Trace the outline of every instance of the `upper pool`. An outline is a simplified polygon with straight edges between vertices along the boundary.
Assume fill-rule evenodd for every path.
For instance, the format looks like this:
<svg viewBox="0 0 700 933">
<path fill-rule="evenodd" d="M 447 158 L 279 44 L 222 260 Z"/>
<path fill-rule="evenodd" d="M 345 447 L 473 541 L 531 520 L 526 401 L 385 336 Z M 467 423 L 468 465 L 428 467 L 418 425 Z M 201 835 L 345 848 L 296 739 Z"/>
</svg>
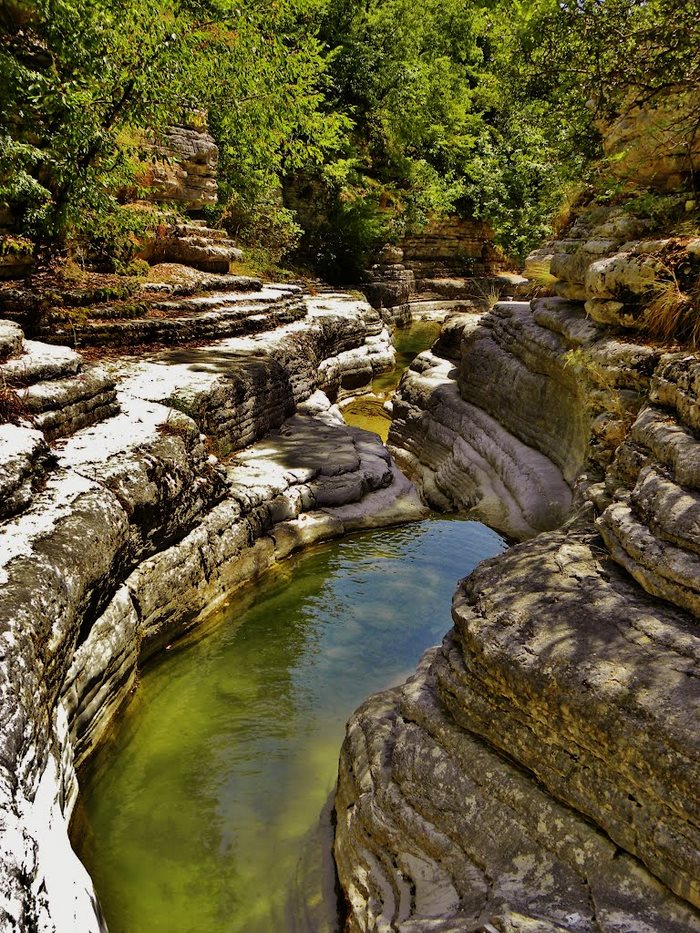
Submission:
<svg viewBox="0 0 700 933">
<path fill-rule="evenodd" d="M 74 824 L 74 842 L 93 877 L 111 933 L 237 931 L 256 933 L 334 929 L 335 921 L 320 909 L 322 844 L 313 832 L 334 784 L 346 719 L 368 694 L 409 677 L 424 649 L 439 642 L 450 625 L 450 602 L 458 580 L 483 559 L 501 551 L 506 545 L 496 533 L 477 522 L 429 519 L 421 523 L 353 536 L 289 560 L 231 603 L 194 636 L 177 644 L 149 667 L 111 737 L 81 774 L 82 802 Z"/>
<path fill-rule="evenodd" d="M 406 326 L 395 330 L 392 339 L 396 353 L 396 359 L 393 367 L 375 377 L 369 394 L 361 395 L 342 405 L 342 413 L 346 423 L 377 433 L 386 444 L 391 423 L 391 412 L 384 406 L 391 399 L 400 381 L 402 375 L 417 355 L 431 346 L 440 334 L 441 326 L 440 322 L 431 320 L 417 320 Z"/>
</svg>

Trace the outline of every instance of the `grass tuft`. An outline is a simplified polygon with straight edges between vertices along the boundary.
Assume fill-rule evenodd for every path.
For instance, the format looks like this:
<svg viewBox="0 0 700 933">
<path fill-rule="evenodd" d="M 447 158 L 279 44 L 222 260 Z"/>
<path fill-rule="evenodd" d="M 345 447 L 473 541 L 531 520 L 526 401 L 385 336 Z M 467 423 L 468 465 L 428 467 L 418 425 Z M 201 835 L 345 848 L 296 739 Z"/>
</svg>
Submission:
<svg viewBox="0 0 700 933">
<path fill-rule="evenodd" d="M 655 283 L 650 300 L 641 319 L 641 327 L 644 332 L 663 341 L 678 340 L 688 344 L 694 348 L 700 344 L 700 277 L 689 287 L 683 288 L 680 283 L 674 270 L 668 267 L 664 267 L 668 277 Z"/>
<path fill-rule="evenodd" d="M 24 403 L 15 389 L 3 382 L 0 385 L 0 423 L 17 423 L 22 420 L 31 420 L 30 415 Z"/>
</svg>

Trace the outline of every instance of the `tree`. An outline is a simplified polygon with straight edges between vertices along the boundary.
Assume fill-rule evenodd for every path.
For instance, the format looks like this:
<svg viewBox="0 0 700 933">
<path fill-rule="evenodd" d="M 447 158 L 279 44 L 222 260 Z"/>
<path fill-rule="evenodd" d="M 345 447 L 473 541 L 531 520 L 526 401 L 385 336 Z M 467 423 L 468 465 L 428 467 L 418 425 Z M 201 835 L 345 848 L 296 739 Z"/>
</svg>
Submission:
<svg viewBox="0 0 700 933">
<path fill-rule="evenodd" d="M 134 176 L 139 136 L 125 131 L 139 129 L 155 134 L 190 109 L 212 109 L 227 171 L 237 172 L 245 185 L 306 160 L 319 160 L 344 126 L 341 118 L 324 119 L 320 112 L 324 63 L 320 45 L 304 23 L 314 16 L 313 0 L 235 2 L 227 0 L 126 0 L 115 5 L 107 0 L 16 0 L 4 10 L 0 26 L 3 32 L 0 53 L 0 124 L 3 128 L 0 159 L 0 197 L 19 214 L 22 225 L 41 239 L 64 241 L 87 208 L 109 211 L 117 187 Z"/>
</svg>

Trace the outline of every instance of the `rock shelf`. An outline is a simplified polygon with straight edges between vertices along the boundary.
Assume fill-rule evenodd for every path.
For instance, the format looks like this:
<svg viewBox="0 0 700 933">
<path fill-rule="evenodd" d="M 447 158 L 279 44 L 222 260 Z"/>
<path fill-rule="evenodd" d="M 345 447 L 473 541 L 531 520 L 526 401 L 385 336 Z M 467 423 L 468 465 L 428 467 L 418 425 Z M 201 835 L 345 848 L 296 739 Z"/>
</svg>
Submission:
<svg viewBox="0 0 700 933">
<path fill-rule="evenodd" d="M 700 595 L 698 358 L 696 353 L 669 352 L 659 345 L 625 336 L 586 314 L 583 295 L 564 287 L 562 297 L 499 303 L 483 317 L 461 314 L 448 319 L 433 350 L 417 357 L 398 389 L 388 447 L 433 507 L 466 509 L 525 543 L 483 564 L 461 583 L 453 601 L 453 628 L 405 685 L 370 698 L 350 720 L 340 762 L 335 855 L 348 909 L 347 931 L 391 930 L 498 931 L 687 931 L 700 929 L 700 812 L 698 808 L 700 709 Z M 573 250 L 558 259 L 570 282 L 589 282 L 618 240 L 587 247 L 582 273 Z M 627 288 L 637 308 L 631 268 L 613 262 L 615 289 Z"/>
<path fill-rule="evenodd" d="M 0 425 L 0 646 L 3 661 L 0 682 L 0 929 L 95 931 L 105 928 L 89 878 L 70 848 L 66 827 L 77 795 L 75 768 L 98 743 L 133 687 L 141 664 L 220 605 L 233 591 L 300 547 L 354 530 L 416 519 L 424 514 L 423 506 L 376 436 L 345 426 L 328 396 L 357 391 L 394 358 L 387 330 L 366 302 L 344 295 L 303 296 L 297 289 L 261 289 L 259 331 L 202 346 L 111 360 L 105 369 L 88 367 L 72 349 L 26 340 L 15 323 L 0 324 L 6 383 L 22 402 L 13 415 L 20 423 Z M 281 320 L 291 303 L 297 308 L 293 321 Z M 98 402 L 101 392 L 111 393 L 105 405 Z"/>
</svg>

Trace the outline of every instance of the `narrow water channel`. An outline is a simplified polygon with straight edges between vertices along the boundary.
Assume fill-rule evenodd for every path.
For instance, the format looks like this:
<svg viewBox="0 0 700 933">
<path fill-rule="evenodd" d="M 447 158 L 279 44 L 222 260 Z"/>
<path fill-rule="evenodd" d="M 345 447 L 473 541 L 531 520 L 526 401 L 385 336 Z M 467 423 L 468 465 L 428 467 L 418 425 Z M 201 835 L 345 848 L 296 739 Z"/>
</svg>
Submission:
<svg viewBox="0 0 700 933">
<path fill-rule="evenodd" d="M 393 368 L 376 376 L 372 383 L 371 392 L 342 405 L 343 416 L 347 423 L 377 433 L 386 444 L 391 422 L 390 400 L 400 380 L 402 374 L 418 353 L 429 348 L 440 334 L 441 323 L 433 320 L 421 320 L 413 322 L 410 326 L 398 329 L 394 332 L 393 341 L 396 352 L 396 360 Z"/>
<path fill-rule="evenodd" d="M 368 694 L 408 677 L 425 648 L 440 641 L 450 623 L 450 602 L 457 581 L 481 560 L 502 550 L 505 542 L 494 532 L 477 522 L 431 519 L 409 526 L 365 533 L 319 547 L 276 568 L 255 589 L 239 595 L 209 625 L 161 656 L 148 670 L 108 743 L 101 748 L 81 776 L 82 804 L 74 835 L 77 848 L 92 875 L 112 933 L 239 931 L 258 933 L 334 930 L 335 920 L 304 922 L 294 904 L 300 898 L 321 901 L 321 852 L 311 855 L 320 868 L 301 871 L 309 841 L 334 784 L 346 718 Z"/>
</svg>

